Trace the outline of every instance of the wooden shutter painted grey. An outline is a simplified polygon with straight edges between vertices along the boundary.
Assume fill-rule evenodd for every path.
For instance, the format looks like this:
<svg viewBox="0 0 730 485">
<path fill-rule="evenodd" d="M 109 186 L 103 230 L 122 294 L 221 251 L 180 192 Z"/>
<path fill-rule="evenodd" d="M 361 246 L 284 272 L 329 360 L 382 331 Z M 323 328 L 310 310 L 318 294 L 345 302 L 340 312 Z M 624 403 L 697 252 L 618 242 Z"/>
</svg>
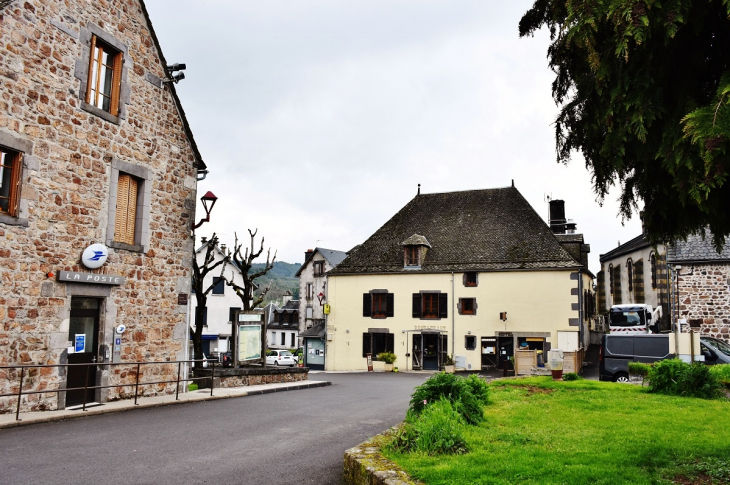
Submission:
<svg viewBox="0 0 730 485">
<path fill-rule="evenodd" d="M 422 314 L 422 298 L 420 293 L 413 294 L 412 315 L 413 318 L 420 318 Z"/>
</svg>

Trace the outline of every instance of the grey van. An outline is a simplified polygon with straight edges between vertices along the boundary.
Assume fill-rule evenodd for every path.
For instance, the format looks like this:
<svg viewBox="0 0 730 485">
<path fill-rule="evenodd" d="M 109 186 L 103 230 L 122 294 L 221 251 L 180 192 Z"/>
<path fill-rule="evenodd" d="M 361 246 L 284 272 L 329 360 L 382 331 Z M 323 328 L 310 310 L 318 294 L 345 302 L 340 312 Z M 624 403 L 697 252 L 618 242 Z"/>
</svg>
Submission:
<svg viewBox="0 0 730 485">
<path fill-rule="evenodd" d="M 716 364 L 730 364 L 730 344 L 724 341 L 708 336 L 700 336 L 701 351 L 705 358 L 705 364 L 711 365 Z"/>
<path fill-rule="evenodd" d="M 629 382 L 628 363 L 633 362 L 652 363 L 659 360 L 675 358 L 675 354 L 670 353 L 669 334 L 649 334 L 627 335 L 623 334 L 615 335 L 609 334 L 603 336 L 599 356 L 599 381 Z"/>
</svg>

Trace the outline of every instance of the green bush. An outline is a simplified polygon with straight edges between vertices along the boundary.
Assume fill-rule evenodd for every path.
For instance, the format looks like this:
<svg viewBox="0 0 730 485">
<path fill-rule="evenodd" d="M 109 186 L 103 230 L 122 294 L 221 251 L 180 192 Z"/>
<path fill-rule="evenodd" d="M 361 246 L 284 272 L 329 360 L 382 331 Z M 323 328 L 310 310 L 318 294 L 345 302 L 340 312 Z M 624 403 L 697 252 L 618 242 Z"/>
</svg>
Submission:
<svg viewBox="0 0 730 485">
<path fill-rule="evenodd" d="M 652 366 L 648 374 L 649 386 L 649 392 L 656 392 L 665 394 L 710 399 L 719 397 L 722 387 L 716 375 L 710 371 L 710 367 L 698 362 L 688 364 L 677 359 L 660 361 Z"/>
<path fill-rule="evenodd" d="M 730 364 L 722 364 L 710 366 L 710 372 L 723 384 L 727 387 L 730 387 Z"/>
<path fill-rule="evenodd" d="M 648 375 L 651 368 L 651 365 L 643 363 L 637 362 L 629 362 L 628 367 L 630 374 L 638 375 L 642 377 L 646 377 Z"/>
<path fill-rule="evenodd" d="M 440 373 L 434 375 L 423 384 L 415 388 L 411 398 L 409 411 L 418 416 L 432 403 L 442 398 L 448 399 L 452 404 L 454 408 L 464 419 L 469 424 L 479 424 L 483 419 L 483 406 L 488 403 L 488 389 L 486 383 L 473 374 L 467 380 L 454 374 Z"/>
<path fill-rule="evenodd" d="M 397 360 L 397 356 L 394 353 L 390 352 L 382 352 L 376 355 L 376 360 L 381 361 L 382 361 L 388 364 L 392 364 Z"/>
<path fill-rule="evenodd" d="M 574 381 L 584 379 L 579 374 L 572 372 L 568 372 L 570 373 L 564 373 L 562 377 L 564 381 Z"/>
<path fill-rule="evenodd" d="M 197 383 L 190 383 L 188 386 L 188 390 L 189 392 L 194 391 L 199 389 L 199 387 Z"/>
<path fill-rule="evenodd" d="M 429 405 L 418 417 L 410 412 L 406 421 L 394 436 L 393 440 L 386 445 L 390 450 L 401 452 L 419 452 L 429 455 L 452 454 L 462 454 L 469 450 L 463 435 L 465 423 L 461 415 L 457 412 L 449 399 L 443 397 Z"/>
</svg>

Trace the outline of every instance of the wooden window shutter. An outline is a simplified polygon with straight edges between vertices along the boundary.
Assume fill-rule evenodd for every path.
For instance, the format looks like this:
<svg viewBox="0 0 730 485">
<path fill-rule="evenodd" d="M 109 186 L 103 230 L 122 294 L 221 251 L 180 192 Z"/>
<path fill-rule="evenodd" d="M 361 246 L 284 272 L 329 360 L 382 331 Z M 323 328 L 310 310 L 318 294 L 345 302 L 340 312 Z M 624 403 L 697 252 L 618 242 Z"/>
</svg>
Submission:
<svg viewBox="0 0 730 485">
<path fill-rule="evenodd" d="M 122 73 L 123 58 L 123 54 L 120 52 L 114 56 L 113 65 L 113 76 L 111 92 L 110 114 L 114 116 L 118 116 L 120 100 L 120 93 Z"/>
<path fill-rule="evenodd" d="M 371 334 L 369 333 L 363 333 L 363 354 L 362 352 L 363 357 L 367 357 L 367 354 L 371 353 L 372 344 L 371 339 Z"/>
<path fill-rule="evenodd" d="M 439 318 L 447 318 L 448 316 L 448 295 L 445 293 L 441 293 L 438 298 L 439 302 Z"/>
<path fill-rule="evenodd" d="M 9 214 L 14 217 L 18 217 L 18 207 L 20 196 L 21 175 L 23 164 L 23 153 L 17 153 L 13 162 L 11 177 L 11 187 L 9 204 L 8 206 Z"/>
<path fill-rule="evenodd" d="M 90 49 L 90 53 L 88 73 L 87 80 L 87 88 L 85 100 L 86 103 L 90 103 L 91 101 L 92 81 L 93 77 L 94 65 L 94 58 L 96 47 L 96 41 L 97 39 L 95 35 L 92 35 Z"/>
<path fill-rule="evenodd" d="M 412 318 L 420 318 L 422 314 L 422 298 L 420 293 L 413 294 L 412 313 Z"/>
<path fill-rule="evenodd" d="M 457 310 L 458 314 L 463 314 L 462 305 L 462 298 L 459 298 L 459 300 L 457 304 Z"/>
<path fill-rule="evenodd" d="M 133 245 L 135 241 L 136 204 L 137 198 L 138 182 L 132 177 L 126 174 L 119 174 L 118 185 L 114 240 L 120 242 Z"/>
<path fill-rule="evenodd" d="M 477 314 L 477 310 L 478 306 L 476 298 L 474 298 L 473 303 L 473 315 L 475 315 Z"/>
<path fill-rule="evenodd" d="M 462 283 L 464 287 L 468 286 L 467 273 L 463 273 L 462 278 Z"/>
<path fill-rule="evenodd" d="M 394 352 L 394 335 L 393 333 L 389 333 L 387 334 L 386 335 L 386 351 L 390 352 Z"/>
<path fill-rule="evenodd" d="M 388 293 L 386 297 L 387 298 L 386 305 L 386 316 L 389 317 L 393 317 L 394 315 L 394 294 L 390 293 Z"/>
<path fill-rule="evenodd" d="M 363 317 L 370 317 L 372 314 L 372 295 L 368 293 L 364 293 L 363 296 Z"/>
</svg>

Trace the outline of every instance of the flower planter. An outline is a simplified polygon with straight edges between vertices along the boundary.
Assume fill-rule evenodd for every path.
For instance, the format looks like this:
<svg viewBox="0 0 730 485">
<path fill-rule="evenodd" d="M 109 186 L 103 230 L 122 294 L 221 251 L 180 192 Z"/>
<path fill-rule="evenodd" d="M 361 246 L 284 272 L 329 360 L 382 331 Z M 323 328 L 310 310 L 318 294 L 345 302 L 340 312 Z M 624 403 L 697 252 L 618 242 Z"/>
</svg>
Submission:
<svg viewBox="0 0 730 485">
<path fill-rule="evenodd" d="M 390 363 L 392 364 L 385 363 L 384 366 L 384 371 L 387 372 L 392 372 L 394 368 L 394 364 Z"/>
<path fill-rule="evenodd" d="M 455 365 L 445 365 L 444 368 L 444 372 L 447 373 L 454 373 L 455 371 Z"/>
</svg>

